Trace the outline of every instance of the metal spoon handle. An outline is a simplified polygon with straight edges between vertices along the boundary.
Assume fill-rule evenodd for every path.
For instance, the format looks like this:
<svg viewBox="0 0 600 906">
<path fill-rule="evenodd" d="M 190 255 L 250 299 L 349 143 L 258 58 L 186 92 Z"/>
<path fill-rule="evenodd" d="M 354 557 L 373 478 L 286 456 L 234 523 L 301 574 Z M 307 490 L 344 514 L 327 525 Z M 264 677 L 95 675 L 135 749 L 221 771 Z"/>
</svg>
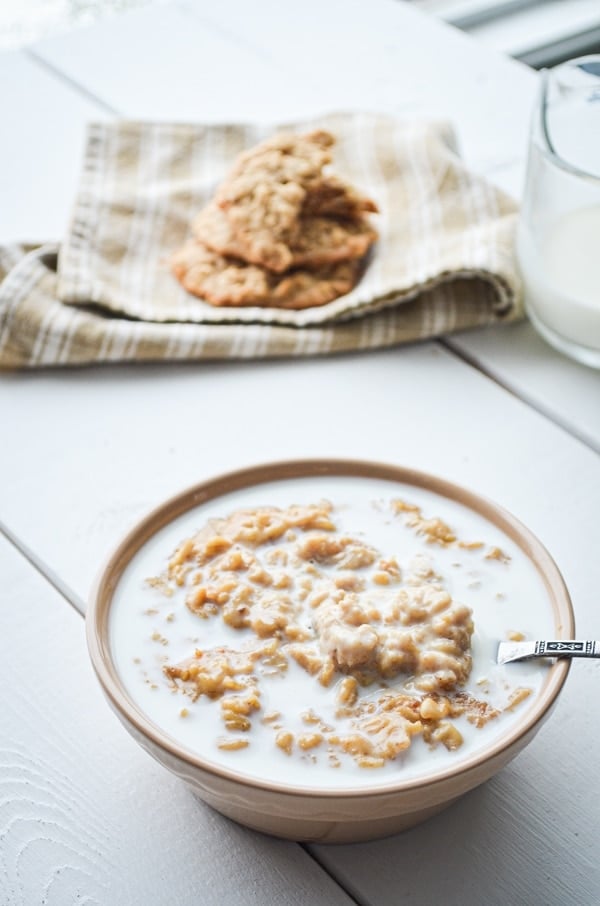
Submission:
<svg viewBox="0 0 600 906">
<path fill-rule="evenodd" d="M 535 641 L 509 642 L 499 642 L 497 657 L 497 664 L 504 664 L 514 661 L 540 657 L 569 657 L 600 658 L 600 640 L 537 640 Z"/>
</svg>

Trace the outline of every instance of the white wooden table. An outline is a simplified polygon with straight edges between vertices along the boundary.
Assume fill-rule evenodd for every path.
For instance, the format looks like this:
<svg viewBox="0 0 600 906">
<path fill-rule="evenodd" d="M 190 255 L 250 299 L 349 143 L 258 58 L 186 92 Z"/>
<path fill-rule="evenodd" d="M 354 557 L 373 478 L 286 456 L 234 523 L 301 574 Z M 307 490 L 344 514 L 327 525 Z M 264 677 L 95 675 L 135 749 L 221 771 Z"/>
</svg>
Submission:
<svg viewBox="0 0 600 906">
<path fill-rule="evenodd" d="M 599 662 L 576 662 L 553 718 L 507 770 L 436 818 L 408 833 L 373 843 L 339 847 L 305 846 L 274 840 L 236 826 L 200 803 L 140 750 L 109 712 L 88 666 L 81 615 L 94 574 L 113 543 L 137 518 L 172 492 L 224 470 L 274 458 L 350 455 L 411 465 L 469 486 L 510 508 L 549 547 L 571 589 L 580 637 L 599 636 L 600 376 L 553 353 L 525 322 L 400 349 L 303 361 L 113 367 L 0 376 L 0 677 L 0 904 L 8 904 L 270 904 L 462 904 L 598 904 L 600 895 Z M 87 120 L 114 116 L 178 120 L 277 119 L 336 109 L 374 108 L 404 115 L 442 114 L 454 120 L 467 163 L 515 194 L 520 193 L 529 113 L 536 88 L 536 74 L 394 0 L 305 0 L 301 3 L 183 0 L 140 10 L 0 58 L 0 100 L 3 116 L 0 149 L 0 242 L 60 238 L 66 228 Z M 259 410 L 267 420 L 261 433 L 253 428 Z"/>
</svg>

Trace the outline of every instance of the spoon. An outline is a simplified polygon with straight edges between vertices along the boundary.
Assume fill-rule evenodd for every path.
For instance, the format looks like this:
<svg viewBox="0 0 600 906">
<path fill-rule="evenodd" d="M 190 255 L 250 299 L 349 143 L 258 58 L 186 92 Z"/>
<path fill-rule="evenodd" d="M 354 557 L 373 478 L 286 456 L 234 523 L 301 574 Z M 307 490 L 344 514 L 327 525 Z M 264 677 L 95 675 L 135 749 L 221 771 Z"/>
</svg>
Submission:
<svg viewBox="0 0 600 906">
<path fill-rule="evenodd" d="M 497 657 L 497 664 L 503 664 L 526 659 L 542 657 L 569 657 L 600 658 L 600 640 L 537 640 L 535 641 L 507 642 L 499 642 Z"/>
</svg>

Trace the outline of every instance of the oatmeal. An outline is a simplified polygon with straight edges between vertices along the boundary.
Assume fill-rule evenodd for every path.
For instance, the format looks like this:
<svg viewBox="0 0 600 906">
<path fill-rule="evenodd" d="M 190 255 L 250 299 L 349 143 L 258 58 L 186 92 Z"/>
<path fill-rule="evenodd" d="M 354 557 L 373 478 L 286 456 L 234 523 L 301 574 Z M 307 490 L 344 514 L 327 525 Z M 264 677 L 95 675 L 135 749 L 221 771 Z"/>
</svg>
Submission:
<svg viewBox="0 0 600 906">
<path fill-rule="evenodd" d="M 282 770 L 298 782 L 343 786 L 354 771 L 376 783 L 376 778 L 413 776 L 473 751 L 481 740 L 499 732 L 541 683 L 540 665 L 511 665 L 517 672 L 506 674 L 492 662 L 490 642 L 518 631 L 531 632 L 519 606 L 523 590 L 538 604 L 537 627 L 545 591 L 508 538 L 480 517 L 453 511 L 456 506 L 425 492 L 400 498 L 392 483 L 366 481 L 362 499 L 348 503 L 342 480 L 313 479 L 285 482 L 233 496 L 233 507 L 218 501 L 200 507 L 195 522 L 188 515 L 169 529 L 170 544 L 159 536 L 135 570 L 138 591 L 125 581 L 116 607 L 121 620 L 133 605 L 140 643 L 129 648 L 129 686 L 171 734 L 210 758 L 267 779 Z M 124 632 L 119 632 L 119 650 L 124 650 Z"/>
<path fill-rule="evenodd" d="M 460 692 L 471 672 L 472 613 L 469 607 L 453 599 L 428 557 L 419 553 L 401 570 L 396 557 L 359 537 L 338 531 L 333 504 L 323 501 L 304 506 L 268 507 L 236 511 L 224 518 L 210 520 L 199 532 L 181 542 L 168 563 L 165 575 L 149 583 L 171 597 L 177 586 L 186 588 L 185 606 L 202 621 L 217 619 L 240 633 L 239 647 L 199 648 L 182 663 L 164 665 L 164 676 L 193 702 L 202 696 L 219 702 L 224 730 L 237 734 L 249 733 L 257 716 L 262 716 L 261 687 L 264 675 L 285 675 L 291 659 L 307 673 L 307 680 L 331 689 L 336 705 L 334 715 L 346 727 L 328 726 L 313 712 L 301 718 L 317 726 L 315 732 L 292 733 L 282 717 L 275 729 L 274 744 L 289 755 L 296 747 L 304 752 L 323 746 L 330 753 L 347 752 L 362 766 L 373 768 L 398 757 L 418 734 L 431 746 L 441 744 L 451 751 L 460 747 L 463 739 L 451 719 L 462 713 L 479 725 L 497 717 L 498 711 Z M 430 541 L 448 546 L 458 539 L 441 519 L 424 519 L 419 508 L 394 499 L 391 513 L 409 513 L 408 524 Z M 245 748 L 237 736 L 230 749 Z"/>
</svg>

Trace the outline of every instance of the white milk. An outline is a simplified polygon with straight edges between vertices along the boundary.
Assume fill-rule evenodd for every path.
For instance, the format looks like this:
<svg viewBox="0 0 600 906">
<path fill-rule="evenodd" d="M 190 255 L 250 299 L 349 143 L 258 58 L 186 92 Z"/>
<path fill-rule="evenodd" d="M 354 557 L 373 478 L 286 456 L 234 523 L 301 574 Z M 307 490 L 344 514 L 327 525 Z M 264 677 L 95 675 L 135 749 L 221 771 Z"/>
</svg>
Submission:
<svg viewBox="0 0 600 906">
<path fill-rule="evenodd" d="M 533 238 L 530 232 L 522 223 L 518 231 L 517 255 L 525 287 L 525 298 L 528 309 L 546 326 L 563 338 L 573 343 L 600 351 L 600 205 L 571 211 L 550 226 L 544 236 Z"/>
<path fill-rule="evenodd" d="M 151 538 L 130 563 L 117 586 L 110 615 L 110 644 L 117 670 L 131 699 L 163 732 L 208 761 L 264 781 L 333 788 L 380 784 L 417 777 L 455 766 L 491 740 L 501 737 L 514 719 L 530 708 L 549 668 L 544 663 L 532 662 L 502 666 L 495 665 L 496 644 L 511 631 L 520 631 L 528 638 L 554 637 L 556 633 L 548 597 L 538 573 L 518 547 L 495 526 L 459 504 L 423 490 L 375 479 L 312 477 L 270 483 L 229 494 L 185 514 Z M 224 735 L 219 703 L 202 697 L 195 702 L 170 688 L 161 670 L 166 662 L 173 664 L 190 656 L 195 648 L 221 644 L 239 647 L 245 638 L 217 617 L 205 621 L 192 613 L 184 605 L 184 595 L 167 598 L 145 580 L 162 572 L 179 542 L 194 533 L 211 517 L 225 516 L 237 509 L 263 505 L 313 504 L 324 498 L 334 503 L 333 522 L 344 532 L 363 538 L 389 556 L 395 556 L 403 569 L 416 552 L 427 552 L 453 598 L 468 605 L 474 613 L 473 668 L 466 691 L 497 706 L 505 705 L 512 690 L 524 685 L 535 693 L 512 713 L 507 712 L 478 730 L 461 718 L 453 720 L 466 741 L 457 751 L 449 752 L 441 745 L 432 751 L 418 736 L 405 754 L 379 769 L 362 769 L 347 755 L 338 769 L 330 766 L 325 751 L 286 754 L 275 746 L 273 730 L 254 718 L 247 749 L 228 752 L 219 750 L 215 741 Z M 286 728 L 298 733 L 312 729 L 301 722 L 300 713 L 311 707 L 326 721 L 336 722 L 333 689 L 325 689 L 291 660 L 286 676 L 261 677 L 261 701 L 264 711 L 281 710 Z M 460 540 L 485 542 L 485 549 L 470 550 L 428 544 L 404 523 L 403 516 L 392 516 L 388 502 L 396 497 L 420 506 L 426 518 L 437 516 L 449 524 Z M 483 559 L 486 548 L 498 546 L 511 557 L 510 563 Z M 182 718 L 180 709 L 187 708 L 189 714 Z"/>
</svg>

